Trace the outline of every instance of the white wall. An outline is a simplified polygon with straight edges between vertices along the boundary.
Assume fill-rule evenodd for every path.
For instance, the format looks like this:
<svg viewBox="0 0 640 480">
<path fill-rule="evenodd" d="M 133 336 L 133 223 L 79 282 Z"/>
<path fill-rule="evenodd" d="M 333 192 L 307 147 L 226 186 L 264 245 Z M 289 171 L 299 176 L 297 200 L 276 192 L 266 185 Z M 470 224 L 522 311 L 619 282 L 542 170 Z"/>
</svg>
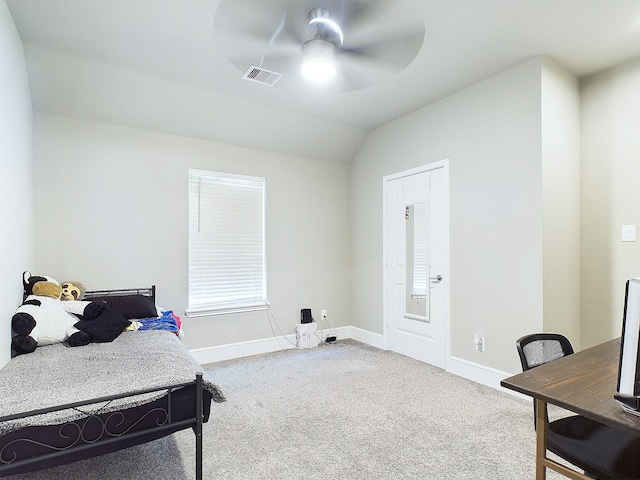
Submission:
<svg viewBox="0 0 640 480">
<path fill-rule="evenodd" d="M 584 79 L 581 83 L 582 172 L 581 183 L 581 226 L 582 242 L 581 251 L 582 273 L 582 342 L 584 347 L 596 344 L 620 335 L 624 297 L 624 284 L 629 277 L 640 276 L 640 243 L 621 241 L 621 226 L 627 224 L 640 225 L 640 88 L 640 58 L 617 66 L 603 73 Z"/>
<path fill-rule="evenodd" d="M 352 322 L 355 326 L 383 334 L 382 311 L 382 176 L 443 159 L 450 159 L 451 347 L 452 356 L 506 372 L 518 372 L 520 368 L 514 341 L 521 335 L 542 329 L 543 218 L 542 202 L 541 124 L 541 59 L 537 58 L 521 64 L 381 128 L 371 134 L 352 163 L 351 180 L 353 274 L 353 307 Z M 486 353 L 475 352 L 473 337 L 477 333 L 486 337 Z"/>
<path fill-rule="evenodd" d="M 32 110 L 22 44 L 4 0 L 0 0 L 0 143 L 0 203 L 3 207 L 2 217 L 4 230 L 0 238 L 0 316 L 0 367 L 10 359 L 10 320 L 21 299 L 23 270 L 31 264 L 32 242 L 32 184 L 31 180 Z"/>
<path fill-rule="evenodd" d="M 267 182 L 266 205 L 267 269 L 268 295 L 273 311 L 285 334 L 291 334 L 299 321 L 301 308 L 311 308 L 317 318 L 322 308 L 338 326 L 349 324 L 349 251 L 348 166 L 340 164 L 295 157 L 136 129 L 38 113 L 35 117 L 35 273 L 50 275 L 60 281 L 77 279 L 90 288 L 139 287 L 155 283 L 158 288 L 158 305 L 172 309 L 183 318 L 186 332 L 185 343 L 191 349 L 271 337 L 272 333 L 266 312 L 198 318 L 184 318 L 188 292 L 188 218 L 187 173 L 189 168 L 264 176 Z"/>
<path fill-rule="evenodd" d="M 562 333 L 568 337 L 576 350 L 581 349 L 580 318 L 580 112 L 579 81 L 575 76 L 557 64 L 545 58 L 542 63 L 542 176 L 544 221 L 543 266 L 543 305 L 544 331 Z"/>
</svg>

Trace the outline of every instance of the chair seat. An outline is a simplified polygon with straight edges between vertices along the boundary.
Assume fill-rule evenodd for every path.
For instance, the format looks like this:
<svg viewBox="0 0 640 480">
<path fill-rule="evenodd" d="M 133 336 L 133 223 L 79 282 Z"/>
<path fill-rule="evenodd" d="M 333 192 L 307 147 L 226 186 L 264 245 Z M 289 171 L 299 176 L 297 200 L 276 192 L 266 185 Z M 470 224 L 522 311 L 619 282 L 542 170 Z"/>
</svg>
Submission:
<svg viewBox="0 0 640 480">
<path fill-rule="evenodd" d="M 640 437 L 626 430 L 610 427 L 579 415 L 575 415 L 550 422 L 548 427 L 547 444 L 548 450 L 565 459 L 585 472 L 602 480 L 640 480 Z"/>
</svg>

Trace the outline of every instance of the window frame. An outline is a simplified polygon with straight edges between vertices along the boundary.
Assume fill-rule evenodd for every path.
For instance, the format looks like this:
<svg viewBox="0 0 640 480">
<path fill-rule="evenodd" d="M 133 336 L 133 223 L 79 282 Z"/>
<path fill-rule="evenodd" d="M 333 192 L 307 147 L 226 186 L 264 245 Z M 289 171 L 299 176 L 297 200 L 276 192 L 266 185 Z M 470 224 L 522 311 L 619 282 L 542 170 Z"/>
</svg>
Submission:
<svg viewBox="0 0 640 480">
<path fill-rule="evenodd" d="M 266 177 L 261 177 L 206 170 L 189 169 L 188 174 L 188 304 L 186 312 L 187 317 L 197 317 L 239 313 L 268 309 L 267 292 L 266 242 Z M 210 302 L 204 302 L 196 300 L 197 295 L 192 291 L 195 285 L 207 288 L 215 288 L 215 282 L 198 284 L 191 276 L 195 276 L 192 269 L 202 268 L 202 264 L 192 261 L 194 244 L 192 240 L 194 221 L 200 226 L 202 208 L 201 199 L 202 201 L 201 190 L 199 190 L 195 200 L 193 189 L 197 181 L 211 181 L 213 191 L 213 184 L 218 183 L 227 185 L 236 183 L 239 188 L 244 181 L 247 191 L 259 185 L 261 197 L 260 214 L 256 215 L 256 209 L 251 213 L 260 218 L 260 231 L 261 275 L 262 281 L 260 289 L 256 288 L 250 289 L 253 294 L 240 299 L 223 301 L 215 300 L 220 297 L 219 292 L 211 295 Z M 194 209 L 193 201 L 197 201 L 197 219 L 193 219 Z M 227 276 L 224 283 L 228 283 L 232 276 Z M 242 194 L 236 190 L 234 197 L 238 197 Z M 204 241 L 198 246 L 203 247 L 208 242 Z M 208 194 L 217 197 L 220 193 Z M 215 212 L 209 212 L 215 219 Z M 248 228 L 256 228 L 254 223 Z M 215 244 L 211 243 L 210 247 L 215 248 Z M 255 266 L 259 262 L 252 262 Z M 200 182 L 198 189 L 202 188 Z M 252 246 L 257 247 L 257 243 Z"/>
</svg>

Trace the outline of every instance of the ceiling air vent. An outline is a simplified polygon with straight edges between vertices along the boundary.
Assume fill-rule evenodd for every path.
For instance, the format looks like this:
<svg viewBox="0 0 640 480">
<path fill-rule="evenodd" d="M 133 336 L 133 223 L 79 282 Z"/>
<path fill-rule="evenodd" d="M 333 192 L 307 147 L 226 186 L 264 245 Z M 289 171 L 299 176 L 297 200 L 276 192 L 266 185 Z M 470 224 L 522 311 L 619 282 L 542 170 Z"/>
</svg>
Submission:
<svg viewBox="0 0 640 480">
<path fill-rule="evenodd" d="M 242 78 L 248 80 L 269 86 L 273 86 L 282 78 L 283 74 L 264 69 L 264 68 L 253 65 L 252 64 L 244 74 Z"/>
</svg>

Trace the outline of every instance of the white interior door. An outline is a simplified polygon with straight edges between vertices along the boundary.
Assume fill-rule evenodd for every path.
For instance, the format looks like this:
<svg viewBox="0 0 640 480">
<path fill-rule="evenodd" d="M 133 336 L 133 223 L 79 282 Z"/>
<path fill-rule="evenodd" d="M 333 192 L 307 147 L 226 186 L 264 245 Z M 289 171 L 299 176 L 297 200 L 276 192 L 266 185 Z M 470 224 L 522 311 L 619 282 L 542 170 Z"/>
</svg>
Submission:
<svg viewBox="0 0 640 480">
<path fill-rule="evenodd" d="M 447 192 L 447 164 L 443 162 L 386 177 L 384 181 L 385 201 L 384 224 L 384 302 L 385 332 L 387 347 L 391 350 L 445 369 L 447 345 L 448 317 L 448 303 Z"/>
</svg>

